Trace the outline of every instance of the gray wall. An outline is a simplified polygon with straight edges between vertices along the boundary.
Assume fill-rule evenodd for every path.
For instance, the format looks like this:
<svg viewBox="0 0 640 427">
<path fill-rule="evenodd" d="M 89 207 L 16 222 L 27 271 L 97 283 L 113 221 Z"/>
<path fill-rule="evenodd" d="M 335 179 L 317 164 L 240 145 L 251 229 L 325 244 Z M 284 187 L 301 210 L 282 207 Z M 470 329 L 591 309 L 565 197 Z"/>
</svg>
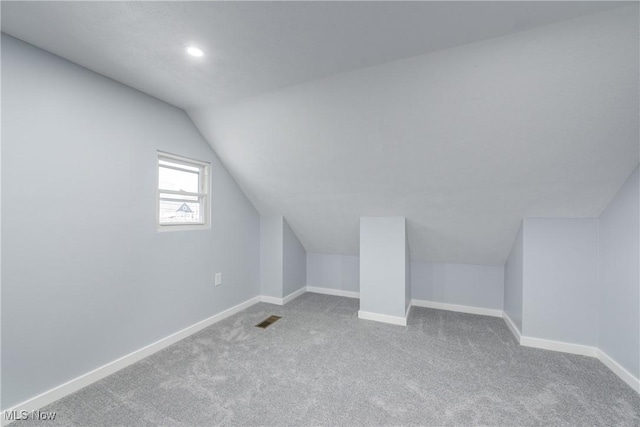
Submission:
<svg viewBox="0 0 640 427">
<path fill-rule="evenodd" d="M 523 266 L 524 247 L 523 228 L 522 224 L 516 236 L 509 256 L 505 264 L 504 279 L 504 307 L 503 311 L 507 314 L 522 334 L 523 312 L 523 283 L 524 275 Z"/>
<path fill-rule="evenodd" d="M 307 263 L 306 258 L 306 252 L 296 235 L 290 227 L 286 220 L 283 220 L 283 296 L 286 296 L 306 286 L 307 273 L 306 268 Z"/>
<path fill-rule="evenodd" d="M 597 317 L 598 237 L 598 219 L 590 219 L 526 218 L 524 222 L 524 297 L 522 334 L 531 337 L 592 346 L 596 345 Z"/>
<path fill-rule="evenodd" d="M 405 253 L 406 229 L 404 217 L 360 217 L 360 311 L 400 317 L 404 317 L 406 312 L 405 303 Z"/>
<path fill-rule="evenodd" d="M 405 289 L 406 299 L 415 299 L 493 309 L 503 309 L 504 280 L 504 268 L 500 266 L 483 266 L 459 264 L 425 263 L 417 261 L 412 261 L 407 276 L 411 285 L 410 289 Z M 316 254 L 308 253 L 307 258 L 307 285 L 331 289 L 359 292 L 359 256 L 324 254 Z"/>
<path fill-rule="evenodd" d="M 259 294 L 259 218 L 258 214 L 183 111 L 8 36 L 2 35 L 2 256 L 2 408 L 10 407 Z M 156 156 L 157 149 L 212 162 L 212 230 L 158 233 L 156 229 L 155 201 L 157 181 Z M 223 273 L 223 285 L 214 287 L 214 273 Z"/>
<path fill-rule="evenodd" d="M 408 236 L 405 232 L 405 310 L 408 310 L 411 304 L 412 292 L 411 258 L 410 248 L 408 240 Z"/>
<path fill-rule="evenodd" d="M 504 281 L 504 268 L 500 266 L 483 266 L 455 264 L 425 263 L 414 261 L 411 269 L 412 291 L 412 298 L 416 300 L 423 300 L 476 307 L 503 310 Z"/>
<path fill-rule="evenodd" d="M 599 261 L 600 277 L 598 300 L 599 305 L 598 344 L 599 348 L 637 377 L 640 377 L 640 287 L 639 244 L 640 226 L 639 173 L 637 168 L 600 217 L 600 243 L 599 247 L 600 257 Z"/>
<path fill-rule="evenodd" d="M 282 216 L 260 216 L 260 289 L 261 295 L 269 296 L 279 298 L 283 298 L 283 227 L 284 221 Z"/>
<path fill-rule="evenodd" d="M 355 256 L 326 254 L 319 254 L 307 253 L 307 285 L 309 286 L 341 290 L 355 292 L 359 292 L 359 257 Z"/>
</svg>

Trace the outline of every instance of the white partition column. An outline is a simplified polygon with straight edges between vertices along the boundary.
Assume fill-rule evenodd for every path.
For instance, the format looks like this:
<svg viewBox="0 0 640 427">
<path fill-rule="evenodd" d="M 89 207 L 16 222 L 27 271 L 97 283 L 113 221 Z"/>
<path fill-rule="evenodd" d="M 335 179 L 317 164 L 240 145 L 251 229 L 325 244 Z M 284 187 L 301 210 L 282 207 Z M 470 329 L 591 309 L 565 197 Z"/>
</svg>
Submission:
<svg viewBox="0 0 640 427">
<path fill-rule="evenodd" d="M 284 221 L 282 216 L 261 216 L 260 221 L 260 285 L 261 296 L 266 297 L 265 302 L 276 303 L 283 298 L 283 227 Z"/>
<path fill-rule="evenodd" d="M 408 299 L 406 281 L 407 271 L 406 267 L 409 256 L 408 246 L 406 242 L 406 226 L 404 217 L 360 217 L 360 309 L 358 313 L 358 318 L 402 325 L 406 325 L 408 309 L 406 304 Z"/>
<path fill-rule="evenodd" d="M 283 216 L 260 216 L 260 287 L 262 302 L 282 305 L 305 292 L 306 284 L 306 252 L 303 246 Z"/>
</svg>

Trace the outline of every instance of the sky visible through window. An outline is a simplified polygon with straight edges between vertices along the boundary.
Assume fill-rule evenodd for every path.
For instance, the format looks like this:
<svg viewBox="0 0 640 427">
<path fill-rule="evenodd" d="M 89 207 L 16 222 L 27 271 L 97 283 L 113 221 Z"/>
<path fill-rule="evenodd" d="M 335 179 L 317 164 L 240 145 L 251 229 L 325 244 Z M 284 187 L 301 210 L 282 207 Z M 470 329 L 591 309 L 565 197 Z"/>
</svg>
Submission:
<svg viewBox="0 0 640 427">
<path fill-rule="evenodd" d="M 182 191 L 190 193 L 199 193 L 200 168 L 196 167 L 187 166 L 165 160 L 159 160 L 159 187 L 160 191 L 159 212 L 159 217 L 160 223 L 200 223 L 204 222 L 201 216 L 200 202 L 198 196 L 182 194 L 163 193 L 162 190 Z M 162 165 L 176 167 L 184 170 L 171 169 Z M 168 198 L 174 200 L 162 200 Z"/>
</svg>

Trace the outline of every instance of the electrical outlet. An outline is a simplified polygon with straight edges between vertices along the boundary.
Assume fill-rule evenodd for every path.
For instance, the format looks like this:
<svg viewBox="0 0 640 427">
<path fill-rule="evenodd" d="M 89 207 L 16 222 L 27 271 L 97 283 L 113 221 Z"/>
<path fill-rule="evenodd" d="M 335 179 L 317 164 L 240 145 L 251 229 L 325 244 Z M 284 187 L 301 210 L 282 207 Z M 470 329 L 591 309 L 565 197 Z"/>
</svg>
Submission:
<svg viewBox="0 0 640 427">
<path fill-rule="evenodd" d="M 222 273 L 216 273 L 215 276 L 215 286 L 218 286 L 222 284 Z"/>
</svg>

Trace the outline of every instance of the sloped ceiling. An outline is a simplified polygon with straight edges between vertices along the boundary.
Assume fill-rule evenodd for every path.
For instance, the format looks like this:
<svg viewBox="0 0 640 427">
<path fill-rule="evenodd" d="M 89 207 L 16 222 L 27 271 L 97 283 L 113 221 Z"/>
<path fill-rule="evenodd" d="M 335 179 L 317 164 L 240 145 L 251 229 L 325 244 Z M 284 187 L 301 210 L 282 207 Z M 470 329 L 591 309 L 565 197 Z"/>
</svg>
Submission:
<svg viewBox="0 0 640 427">
<path fill-rule="evenodd" d="M 624 5 L 620 2 L 456 2 L 320 2 L 103 1 L 3 1 L 2 6 L 2 31 L 182 108 L 206 107 L 351 70 L 413 56 Z M 206 57 L 196 60 L 184 56 L 184 46 L 194 43 L 204 49 Z"/>
<path fill-rule="evenodd" d="M 309 252 L 358 254 L 359 216 L 405 215 L 407 220 L 411 258 L 423 261 L 499 265 L 505 262 L 522 217 L 597 217 L 638 163 L 639 150 L 638 63 L 638 15 L 631 10 L 620 9 L 319 80 L 217 108 L 189 110 L 189 114 L 262 213 L 283 213 Z"/>
<path fill-rule="evenodd" d="M 261 214 L 283 214 L 309 252 L 358 254 L 358 217 L 365 215 L 406 215 L 413 260 L 478 264 L 503 264 L 521 219 L 529 216 L 597 217 L 638 163 L 638 7 L 608 2 L 482 2 L 376 3 L 46 2 L 2 3 L 3 31 L 187 110 L 191 117 Z M 202 61 L 186 58 L 183 49 L 187 43 L 199 44 L 208 53 Z"/>
</svg>

